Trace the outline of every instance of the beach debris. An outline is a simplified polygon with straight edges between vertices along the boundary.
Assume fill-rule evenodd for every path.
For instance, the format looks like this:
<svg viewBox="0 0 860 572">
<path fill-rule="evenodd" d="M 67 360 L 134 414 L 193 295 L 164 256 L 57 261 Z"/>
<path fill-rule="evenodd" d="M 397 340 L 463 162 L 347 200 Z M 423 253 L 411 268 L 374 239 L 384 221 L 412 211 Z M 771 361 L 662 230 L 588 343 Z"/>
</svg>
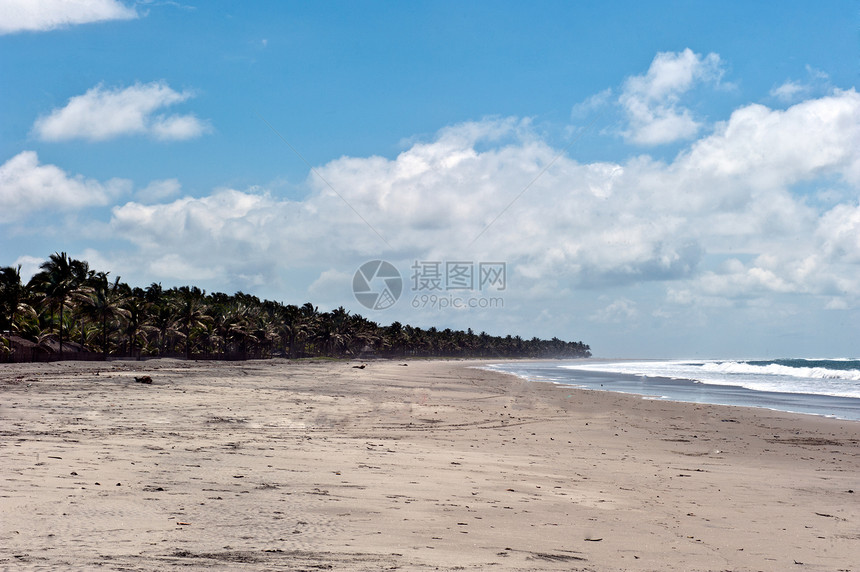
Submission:
<svg viewBox="0 0 860 572">
<path fill-rule="evenodd" d="M 524 551 L 531 555 L 531 558 L 536 558 L 542 560 L 558 562 L 577 561 L 582 561 L 586 560 L 585 558 L 571 554 L 546 553 L 542 552 Z M 571 552 L 569 551 L 563 551 L 559 550 L 559 552 Z"/>
<path fill-rule="evenodd" d="M 177 523 L 175 524 L 182 526 L 188 526 L 192 523 L 187 522 L 177 521 Z"/>
<path fill-rule="evenodd" d="M 153 382 L 152 378 L 150 376 L 146 375 L 144 376 L 135 376 L 135 382 L 145 384 L 152 384 Z"/>
<path fill-rule="evenodd" d="M 359 365 L 351 366 L 356 369 L 365 369 L 366 365 L 364 364 L 360 364 L 362 365 Z"/>
</svg>

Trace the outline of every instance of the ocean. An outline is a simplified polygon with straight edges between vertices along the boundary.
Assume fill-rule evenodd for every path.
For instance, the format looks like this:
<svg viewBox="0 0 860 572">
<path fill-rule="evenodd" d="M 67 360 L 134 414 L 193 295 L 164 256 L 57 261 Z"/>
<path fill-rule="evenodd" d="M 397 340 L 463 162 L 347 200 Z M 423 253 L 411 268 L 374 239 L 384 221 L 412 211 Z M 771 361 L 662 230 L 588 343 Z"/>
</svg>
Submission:
<svg viewBox="0 0 860 572">
<path fill-rule="evenodd" d="M 582 361 L 508 362 L 490 365 L 487 369 L 505 372 L 533 381 L 543 381 L 574 386 L 579 388 L 637 394 L 650 399 L 755 407 L 789 412 L 811 414 L 850 420 L 860 420 L 860 359 L 776 359 L 772 360 L 700 360 Z"/>
</svg>

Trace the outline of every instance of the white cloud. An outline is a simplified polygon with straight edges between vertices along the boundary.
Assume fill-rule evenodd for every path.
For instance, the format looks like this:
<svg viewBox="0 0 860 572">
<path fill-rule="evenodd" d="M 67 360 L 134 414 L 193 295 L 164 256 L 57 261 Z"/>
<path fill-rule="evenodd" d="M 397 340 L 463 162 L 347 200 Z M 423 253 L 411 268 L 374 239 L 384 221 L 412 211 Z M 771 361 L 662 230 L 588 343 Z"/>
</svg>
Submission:
<svg viewBox="0 0 860 572">
<path fill-rule="evenodd" d="M 314 295 L 315 297 L 324 296 L 328 299 L 335 298 L 338 294 L 344 290 L 344 285 L 351 285 L 354 277 L 354 273 L 332 269 L 328 269 L 320 273 L 319 277 L 308 286 L 308 292 Z"/>
<path fill-rule="evenodd" d="M 160 140 L 182 140 L 194 138 L 208 131 L 207 125 L 192 115 L 187 115 L 181 116 L 175 115 L 170 117 L 159 116 L 155 117 L 151 123 L 150 128 L 150 133 L 156 138 Z"/>
<path fill-rule="evenodd" d="M 606 306 L 593 313 L 589 318 L 591 321 L 607 323 L 628 323 L 638 315 L 637 304 L 633 301 L 627 298 L 622 297 L 615 300 Z"/>
<path fill-rule="evenodd" d="M 0 35 L 26 31 L 47 31 L 72 25 L 115 20 L 137 19 L 138 15 L 134 8 L 130 8 L 115 0 L 0 0 Z"/>
<path fill-rule="evenodd" d="M 181 185 L 177 179 L 171 179 L 159 180 L 150 182 L 147 186 L 142 189 L 138 190 L 135 194 L 137 201 L 146 204 L 163 201 L 174 197 L 180 193 Z"/>
<path fill-rule="evenodd" d="M 89 90 L 83 95 L 71 97 L 65 107 L 53 110 L 50 114 L 39 118 L 34 125 L 34 131 L 41 140 L 56 141 L 83 139 L 94 141 L 102 141 L 125 135 L 147 135 L 160 140 L 182 140 L 197 137 L 211 130 L 208 124 L 191 114 L 181 115 L 169 115 L 155 114 L 158 110 L 185 101 L 194 95 L 189 92 L 177 92 L 163 82 L 154 82 L 146 84 L 139 84 L 123 89 L 106 89 L 99 85 Z"/>
<path fill-rule="evenodd" d="M 679 163 L 692 172 L 705 172 L 724 179 L 734 185 L 747 185 L 760 188 L 781 187 L 828 174 L 837 174 L 854 185 L 860 183 L 860 154 L 856 151 L 860 145 L 860 95 L 853 90 L 839 91 L 830 96 L 806 101 L 793 106 L 784 111 L 770 109 L 761 105 L 749 105 L 733 112 L 729 120 L 718 126 L 714 134 L 695 143 Z"/>
<path fill-rule="evenodd" d="M 781 244 L 775 244 L 766 249 L 759 249 L 759 254 L 747 263 L 734 259 L 729 259 L 717 268 L 705 271 L 687 283 L 685 289 L 669 292 L 675 302 L 682 304 L 720 305 L 723 299 L 753 299 L 778 294 L 798 294 L 818 296 L 827 300 L 825 308 L 845 308 L 860 303 L 860 205 L 841 204 L 822 214 L 813 221 L 794 232 L 780 237 Z"/>
<path fill-rule="evenodd" d="M 789 79 L 780 85 L 771 89 L 768 95 L 783 103 L 792 103 L 816 95 L 821 95 L 833 92 L 834 88 L 830 81 L 829 75 L 825 72 L 807 65 L 805 68 L 807 76 L 805 81 L 798 81 Z"/>
<path fill-rule="evenodd" d="M 851 191 L 842 196 L 860 196 L 860 96 L 852 90 L 797 104 L 783 111 L 752 104 L 738 110 L 712 134 L 696 142 L 669 164 L 638 156 L 622 163 L 581 163 L 562 155 L 530 131 L 528 123 L 509 118 L 466 123 L 442 129 L 432 140 L 415 143 L 395 157 L 344 157 L 316 167 L 336 194 L 312 172 L 308 179 L 309 196 L 291 201 L 261 189 L 218 189 L 208 196 L 175 198 L 180 186 L 174 181 L 155 182 L 136 196 L 138 201 L 114 207 L 110 223 L 111 233 L 130 242 L 143 279 L 204 277 L 239 288 L 262 283 L 273 289 L 281 272 L 301 270 L 319 292 L 336 292 L 334 284 L 371 257 L 389 258 L 406 273 L 413 260 L 505 260 L 517 284 L 511 291 L 543 292 L 547 296 L 576 296 L 586 290 L 605 286 L 664 285 L 669 304 L 725 307 L 732 300 L 761 300 L 773 295 L 822 297 L 830 307 L 860 303 L 860 210 L 855 199 L 817 207 L 792 190 L 801 182 L 806 192 L 820 184 L 828 188 L 838 183 Z M 605 321 L 635 310 L 637 302 L 628 294 L 629 304 L 619 303 L 592 318 Z M 163 188 L 165 202 L 147 205 Z M 338 194 L 374 228 L 369 228 Z"/>
<path fill-rule="evenodd" d="M 26 255 L 21 255 L 10 265 L 14 267 L 21 266 L 20 274 L 22 282 L 27 283 L 34 275 L 40 271 L 40 267 L 43 262 L 45 262 L 45 259 Z"/>
<path fill-rule="evenodd" d="M 808 91 L 808 87 L 797 82 L 789 80 L 777 87 L 770 90 L 770 95 L 782 101 L 792 101 L 799 95 L 806 93 Z"/>
<path fill-rule="evenodd" d="M 208 258 L 195 263 L 176 253 L 169 253 L 158 257 L 150 262 L 147 269 L 153 277 L 184 281 L 198 281 L 214 278 L 224 271 L 224 266 L 210 264 Z"/>
<path fill-rule="evenodd" d="M 148 205 L 132 202 L 113 208 L 110 226 L 114 235 L 132 242 L 139 250 L 144 275 L 189 280 L 195 277 L 202 279 L 218 277 L 238 287 L 248 287 L 248 282 L 261 283 L 285 266 L 298 260 L 306 262 L 319 257 L 327 242 L 326 234 L 335 234 L 318 218 L 308 216 L 308 205 L 276 200 L 266 193 L 221 189 L 208 196 L 199 198 L 184 197 L 168 203 Z M 216 252 L 218 264 L 212 263 Z"/>
<path fill-rule="evenodd" d="M 821 219 L 816 235 L 817 240 L 820 241 L 822 253 L 829 258 L 842 260 L 856 264 L 860 264 L 860 205 L 853 205 L 841 204 L 828 211 Z"/>
<path fill-rule="evenodd" d="M 589 116 L 606 105 L 612 96 L 613 92 L 611 88 L 608 88 L 587 98 L 583 101 L 574 105 L 571 111 L 571 117 L 575 119 L 582 119 Z"/>
<path fill-rule="evenodd" d="M 822 70 L 813 67 L 808 64 L 805 67 L 806 72 L 813 81 L 825 82 L 829 85 L 830 78 L 829 74 Z"/>
<path fill-rule="evenodd" d="M 689 48 L 680 53 L 662 52 L 657 54 L 645 75 L 634 76 L 627 79 L 618 100 L 626 112 L 630 127 L 624 134 L 628 140 L 641 145 L 654 145 L 668 143 L 682 139 L 690 139 L 698 133 L 701 125 L 692 115 L 691 111 L 680 104 L 680 97 L 700 82 L 718 82 L 723 73 L 721 60 L 717 54 L 711 53 L 706 56 L 694 53 Z"/>
<path fill-rule="evenodd" d="M 118 179 L 112 179 L 104 183 L 78 175 L 71 176 L 57 166 L 40 164 L 36 153 L 32 151 L 23 151 L 0 166 L 0 223 L 15 221 L 37 211 L 73 210 L 91 206 L 105 206 L 122 194 L 129 191 L 131 185 L 129 181 Z"/>
</svg>

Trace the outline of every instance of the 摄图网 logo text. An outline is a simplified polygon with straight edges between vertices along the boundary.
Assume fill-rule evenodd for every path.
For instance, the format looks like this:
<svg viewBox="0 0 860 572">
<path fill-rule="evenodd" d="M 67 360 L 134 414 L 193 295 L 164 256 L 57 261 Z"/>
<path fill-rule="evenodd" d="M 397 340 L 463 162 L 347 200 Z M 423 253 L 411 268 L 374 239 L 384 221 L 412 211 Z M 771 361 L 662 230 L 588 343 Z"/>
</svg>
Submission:
<svg viewBox="0 0 860 572">
<path fill-rule="evenodd" d="M 410 304 L 415 309 L 496 309 L 504 307 L 504 300 L 500 295 L 493 296 L 489 294 L 504 292 L 507 288 L 507 263 L 494 261 L 476 261 L 416 260 L 410 265 L 409 284 L 412 296 Z M 354 274 L 352 287 L 356 300 L 368 309 L 383 310 L 393 307 L 403 295 L 404 281 L 400 272 L 393 263 L 383 260 L 372 260 L 361 265 Z"/>
</svg>

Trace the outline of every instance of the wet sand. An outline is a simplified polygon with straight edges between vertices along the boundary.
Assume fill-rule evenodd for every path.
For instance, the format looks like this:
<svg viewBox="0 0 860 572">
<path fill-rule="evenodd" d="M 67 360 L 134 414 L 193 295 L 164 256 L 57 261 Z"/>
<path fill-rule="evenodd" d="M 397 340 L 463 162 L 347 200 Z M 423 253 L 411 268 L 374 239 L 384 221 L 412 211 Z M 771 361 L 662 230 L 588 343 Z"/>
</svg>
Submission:
<svg viewBox="0 0 860 572">
<path fill-rule="evenodd" d="M 372 362 L 360 370 L 351 363 L 289 363 L 283 360 L 224 363 L 157 360 L 143 362 L 0 364 L 0 570 L 365 570 L 860 570 L 860 423 L 746 408 L 644 400 L 635 396 L 572 389 L 471 368 L 472 362 Z M 134 380 L 149 375 L 151 384 Z"/>
</svg>

